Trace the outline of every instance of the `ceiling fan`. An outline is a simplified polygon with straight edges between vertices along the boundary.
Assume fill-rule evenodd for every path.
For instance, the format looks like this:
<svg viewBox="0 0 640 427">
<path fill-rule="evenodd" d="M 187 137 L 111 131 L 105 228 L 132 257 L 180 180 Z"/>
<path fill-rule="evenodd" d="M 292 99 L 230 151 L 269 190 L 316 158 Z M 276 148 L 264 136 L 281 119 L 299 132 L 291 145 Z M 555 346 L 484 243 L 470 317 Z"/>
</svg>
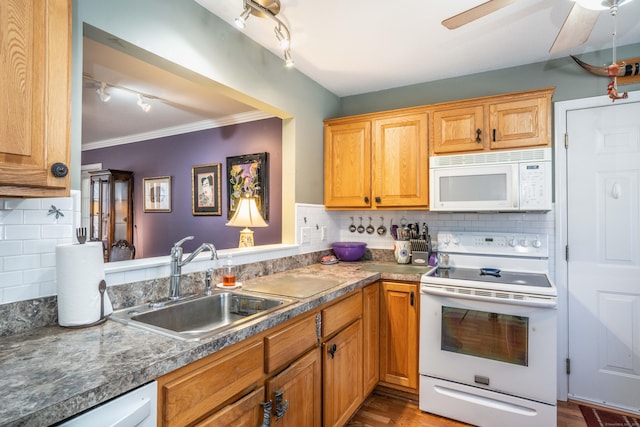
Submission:
<svg viewBox="0 0 640 427">
<path fill-rule="evenodd" d="M 593 28 L 600 13 L 604 9 L 609 9 L 612 14 L 624 3 L 633 0 L 575 0 L 574 5 L 565 20 L 549 52 L 552 53 L 563 51 L 580 45 L 586 42 Z M 454 29 L 469 23 L 492 13 L 503 8 L 517 0 L 489 0 L 484 3 L 453 16 L 442 21 L 442 24 L 449 29 Z"/>
</svg>

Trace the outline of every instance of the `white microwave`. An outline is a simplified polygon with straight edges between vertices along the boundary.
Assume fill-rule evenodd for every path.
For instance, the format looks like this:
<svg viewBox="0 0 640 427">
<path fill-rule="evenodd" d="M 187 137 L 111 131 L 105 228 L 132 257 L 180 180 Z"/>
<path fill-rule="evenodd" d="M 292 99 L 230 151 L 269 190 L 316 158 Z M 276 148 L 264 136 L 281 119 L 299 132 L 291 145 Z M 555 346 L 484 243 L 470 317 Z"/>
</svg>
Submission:
<svg viewBox="0 0 640 427">
<path fill-rule="evenodd" d="M 455 212 L 476 211 L 514 212 L 521 211 L 550 211 L 552 206 L 552 185 L 551 181 L 552 167 L 550 148 L 500 151 L 480 153 L 430 157 L 430 210 Z"/>
</svg>

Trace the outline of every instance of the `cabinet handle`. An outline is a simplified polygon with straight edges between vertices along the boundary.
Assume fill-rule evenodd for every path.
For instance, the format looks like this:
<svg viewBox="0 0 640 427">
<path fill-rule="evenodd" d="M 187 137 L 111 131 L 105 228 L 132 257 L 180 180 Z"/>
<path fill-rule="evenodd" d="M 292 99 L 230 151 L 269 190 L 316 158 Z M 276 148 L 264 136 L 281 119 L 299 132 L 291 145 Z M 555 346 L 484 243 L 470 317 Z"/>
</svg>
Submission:
<svg viewBox="0 0 640 427">
<path fill-rule="evenodd" d="M 50 170 L 51 170 L 52 175 L 57 178 L 61 178 L 65 177 L 68 173 L 68 167 L 63 163 L 57 162 L 52 165 Z"/>
<path fill-rule="evenodd" d="M 415 300 L 414 302 L 415 298 L 415 295 L 413 291 L 411 291 L 410 294 L 410 305 L 413 306 L 414 306 Z"/>
<path fill-rule="evenodd" d="M 368 204 L 369 202 L 369 197 L 367 196 L 364 197 L 364 202 Z"/>
<path fill-rule="evenodd" d="M 272 402 L 273 401 L 269 400 L 268 401 L 260 403 L 260 404 L 263 408 L 263 422 L 260 427 L 270 427 L 271 425 L 271 418 Z"/>
<path fill-rule="evenodd" d="M 285 399 L 283 403 L 283 397 L 284 391 L 275 391 L 274 393 L 276 405 L 275 411 L 276 423 L 285 415 L 288 409 L 289 405 L 289 401 Z"/>
<path fill-rule="evenodd" d="M 479 127 L 476 131 L 477 136 L 476 138 L 476 142 L 481 144 L 482 140 L 480 136 L 482 132 L 480 128 Z"/>
<path fill-rule="evenodd" d="M 497 141 L 496 140 L 496 130 L 494 127 L 493 132 L 493 142 Z"/>
<path fill-rule="evenodd" d="M 377 204 L 381 203 L 381 198 L 378 196 L 376 197 L 375 198 L 376 203 L 379 203 Z"/>
<path fill-rule="evenodd" d="M 331 356 L 332 360 L 333 359 L 336 351 L 337 351 L 337 347 L 335 343 L 328 348 L 328 352 Z"/>
</svg>

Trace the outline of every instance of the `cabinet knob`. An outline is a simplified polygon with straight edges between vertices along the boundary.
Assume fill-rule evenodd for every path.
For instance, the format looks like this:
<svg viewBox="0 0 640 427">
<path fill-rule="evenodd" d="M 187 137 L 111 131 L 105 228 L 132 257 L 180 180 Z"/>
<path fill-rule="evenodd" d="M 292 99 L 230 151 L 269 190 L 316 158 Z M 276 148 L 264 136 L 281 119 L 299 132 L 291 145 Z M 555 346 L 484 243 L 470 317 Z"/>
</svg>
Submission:
<svg viewBox="0 0 640 427">
<path fill-rule="evenodd" d="M 337 350 L 337 346 L 335 343 L 328 348 L 328 352 L 331 356 L 332 360 L 333 359 Z"/>
<path fill-rule="evenodd" d="M 377 204 L 381 203 L 381 197 L 378 196 L 376 197 L 375 198 L 376 203 L 379 203 Z"/>
<path fill-rule="evenodd" d="M 481 136 L 480 136 L 482 132 L 480 128 L 479 127 L 476 131 L 476 136 L 477 134 L 476 141 L 477 143 L 481 143 L 482 141 Z"/>
<path fill-rule="evenodd" d="M 65 164 L 58 162 L 52 165 L 50 170 L 51 170 L 52 175 L 57 178 L 61 178 L 65 177 L 68 173 L 68 168 Z"/>
<path fill-rule="evenodd" d="M 367 196 L 364 197 L 364 202 L 368 204 L 369 202 L 369 197 Z"/>
</svg>

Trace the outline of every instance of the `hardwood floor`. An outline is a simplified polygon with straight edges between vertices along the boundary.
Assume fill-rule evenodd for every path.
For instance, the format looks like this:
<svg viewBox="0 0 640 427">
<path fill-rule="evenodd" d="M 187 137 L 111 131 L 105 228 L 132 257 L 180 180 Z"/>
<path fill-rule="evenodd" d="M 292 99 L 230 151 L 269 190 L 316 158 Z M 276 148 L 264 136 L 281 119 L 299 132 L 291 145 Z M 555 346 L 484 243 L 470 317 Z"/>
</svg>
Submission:
<svg viewBox="0 0 640 427">
<path fill-rule="evenodd" d="M 406 398 L 401 398 L 377 392 L 368 397 L 361 407 L 348 423 L 346 427 L 380 427 L 391 426 L 414 427 L 468 427 L 468 424 L 426 413 L 419 410 L 417 401 Z M 587 427 L 577 404 L 572 402 L 558 402 L 558 414 L 557 427 Z"/>
</svg>

